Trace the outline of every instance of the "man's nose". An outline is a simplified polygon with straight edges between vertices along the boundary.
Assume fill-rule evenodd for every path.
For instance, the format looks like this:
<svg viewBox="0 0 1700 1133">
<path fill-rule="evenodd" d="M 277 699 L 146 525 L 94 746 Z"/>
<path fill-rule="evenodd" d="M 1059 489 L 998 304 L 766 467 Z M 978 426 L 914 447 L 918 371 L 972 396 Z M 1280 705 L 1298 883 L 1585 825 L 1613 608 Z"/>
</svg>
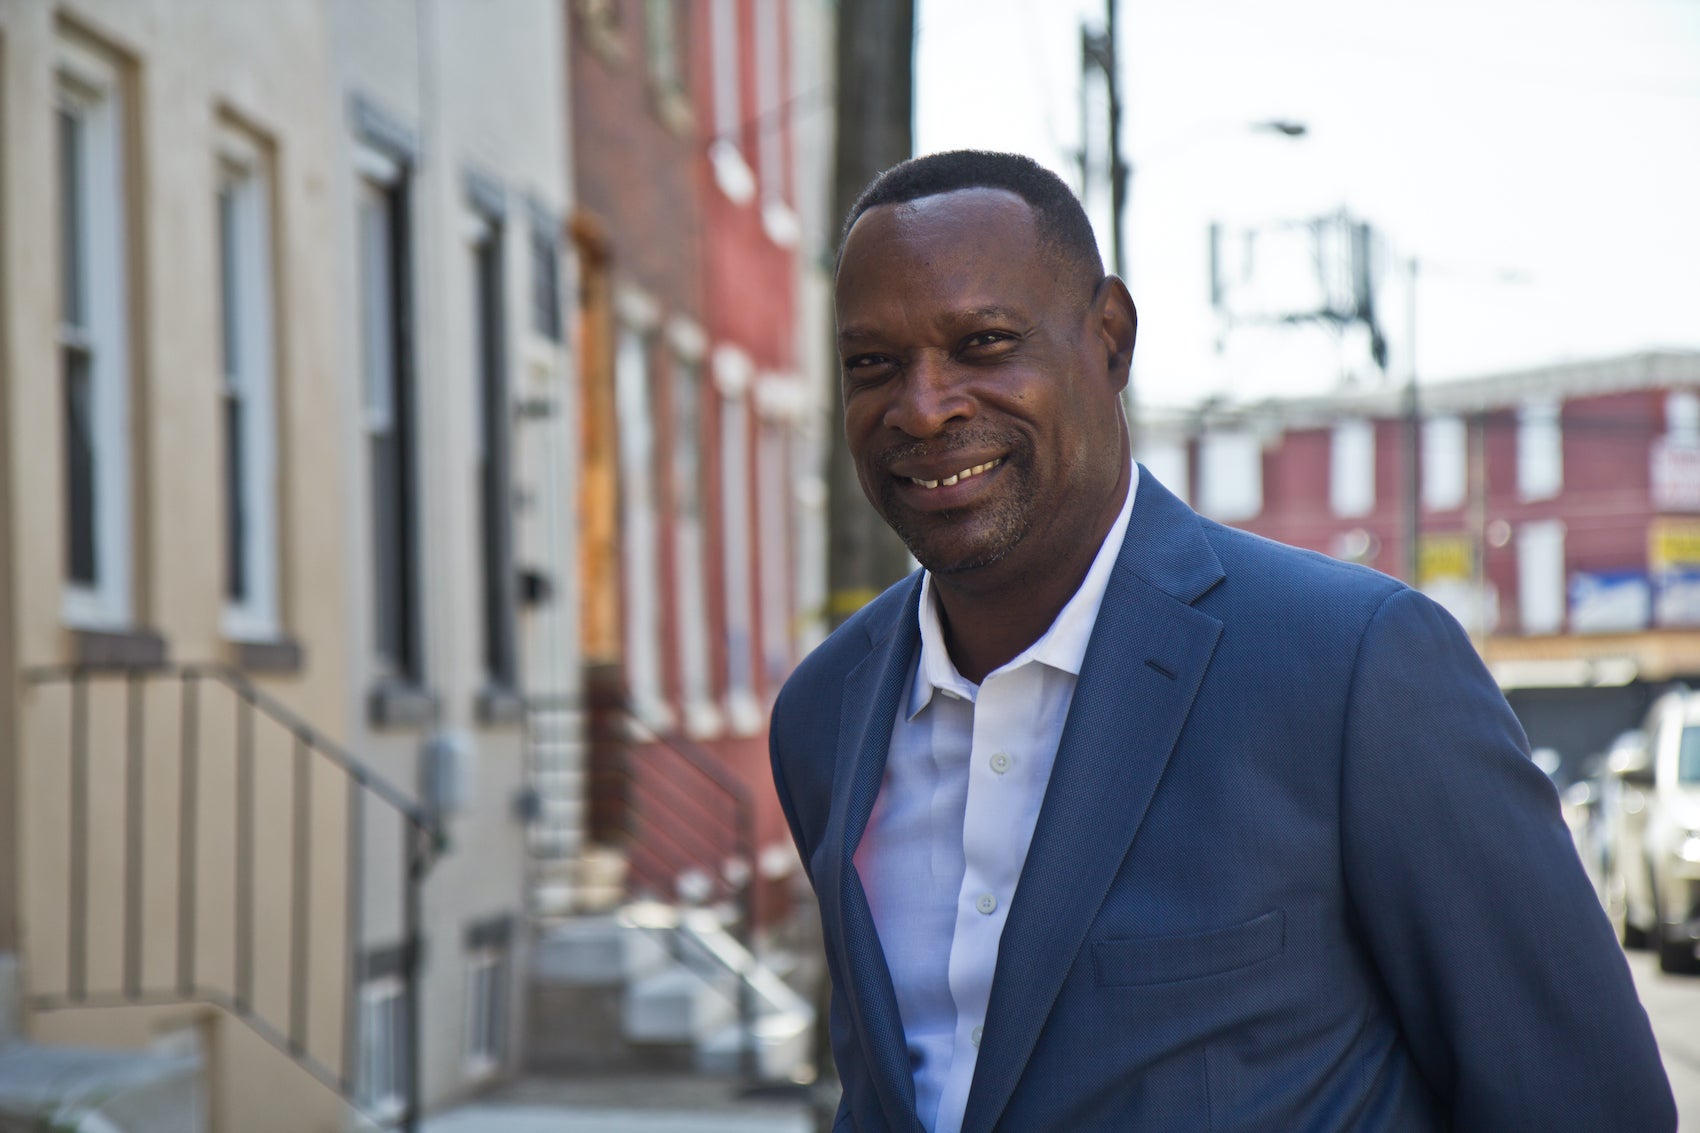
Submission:
<svg viewBox="0 0 1700 1133">
<path fill-rule="evenodd" d="M 973 401 L 950 359 L 923 355 L 910 363 L 893 392 L 893 399 L 886 409 L 883 422 L 886 426 L 918 438 L 934 437 L 950 423 L 969 420 L 974 414 Z"/>
</svg>

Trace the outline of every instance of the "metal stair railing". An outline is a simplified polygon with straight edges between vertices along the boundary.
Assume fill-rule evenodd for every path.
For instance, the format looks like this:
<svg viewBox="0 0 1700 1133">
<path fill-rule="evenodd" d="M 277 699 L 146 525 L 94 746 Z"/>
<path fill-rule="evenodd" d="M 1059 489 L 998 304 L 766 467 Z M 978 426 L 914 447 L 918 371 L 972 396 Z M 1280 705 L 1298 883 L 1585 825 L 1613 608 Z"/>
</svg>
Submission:
<svg viewBox="0 0 1700 1133">
<path fill-rule="evenodd" d="M 28 752 L 54 731 L 44 701 L 55 687 L 65 691 L 63 877 L 64 977 L 41 988 L 44 964 L 36 962 L 26 1000 L 36 1010 L 207 1002 L 235 1016 L 380 1127 L 416 1131 L 420 1120 L 420 888 L 443 843 L 440 826 L 424 808 L 239 672 L 215 663 L 174 666 L 62 666 L 27 669 Z M 399 835 L 398 878 L 402 1023 L 394 1077 L 403 1079 L 399 1110 L 376 1114 L 363 1096 L 361 1021 L 369 841 L 382 822 Z M 323 854 L 341 853 L 341 933 L 329 948 L 314 917 L 324 912 Z M 32 867 L 32 887 L 54 892 L 51 813 L 29 822 L 23 847 L 43 868 Z M 325 968 L 337 969 L 340 1015 L 333 1026 L 315 1023 L 314 1003 L 324 1004 Z M 287 835 L 261 838 L 261 813 L 276 815 L 276 788 L 288 781 Z M 227 904 L 217 905 L 209 866 L 225 848 L 226 834 L 231 862 Z M 288 946 L 260 948 L 260 920 L 288 924 Z M 120 890 L 121 912 L 96 901 L 99 882 Z M 159 854 L 165 816 L 176 823 L 173 851 Z M 37 783 L 52 778 L 54 766 L 45 760 L 34 769 Z M 31 803 L 51 812 L 52 800 L 37 789 Z M 205 946 L 226 929 L 229 950 Z M 97 922 L 116 929 L 116 964 L 111 936 L 95 930 Z M 287 894 L 277 896 L 279 873 L 288 875 Z M 266 964 L 281 949 L 286 962 Z M 210 795 L 228 782 L 228 796 Z"/>
</svg>

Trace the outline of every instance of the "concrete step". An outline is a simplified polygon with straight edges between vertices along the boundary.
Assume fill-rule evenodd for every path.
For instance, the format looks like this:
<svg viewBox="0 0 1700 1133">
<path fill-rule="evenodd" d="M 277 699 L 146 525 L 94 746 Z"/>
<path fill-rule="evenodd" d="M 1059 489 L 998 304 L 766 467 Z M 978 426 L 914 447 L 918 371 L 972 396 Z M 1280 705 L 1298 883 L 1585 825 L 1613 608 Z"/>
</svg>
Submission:
<svg viewBox="0 0 1700 1133">
<path fill-rule="evenodd" d="M 623 1027 L 626 1040 L 636 1043 L 700 1044 L 736 1018 L 736 1005 L 723 990 L 704 981 L 694 973 L 683 968 L 669 968 L 628 985 L 624 1006 Z"/>
<path fill-rule="evenodd" d="M 570 918 L 548 927 L 540 934 L 533 951 L 533 979 L 539 982 L 576 986 L 621 986 L 663 969 L 671 962 L 664 944 L 647 934 L 635 931 L 612 915 Z"/>
<path fill-rule="evenodd" d="M 767 1081 L 798 1080 L 806 1076 L 811 1057 L 813 1012 L 777 1012 L 758 1015 L 754 1025 L 757 1059 L 757 1077 Z M 718 1075 L 735 1075 L 742 1071 L 745 1038 L 743 1028 L 735 1021 L 718 1030 L 697 1046 L 697 1068 L 704 1073 Z"/>
<path fill-rule="evenodd" d="M 51 1128 L 76 1130 L 80 1133 L 201 1133 L 205 1126 L 200 1060 L 194 1056 L 37 1045 L 16 1041 L 0 1051 L 0 1112 L 53 1120 Z"/>
</svg>

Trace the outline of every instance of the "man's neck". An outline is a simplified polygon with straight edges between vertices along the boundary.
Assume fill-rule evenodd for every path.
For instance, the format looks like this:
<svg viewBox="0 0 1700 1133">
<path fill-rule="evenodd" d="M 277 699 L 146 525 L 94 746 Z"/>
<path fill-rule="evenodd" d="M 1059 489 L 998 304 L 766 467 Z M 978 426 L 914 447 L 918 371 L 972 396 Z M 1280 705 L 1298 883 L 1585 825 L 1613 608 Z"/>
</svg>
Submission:
<svg viewBox="0 0 1700 1133">
<path fill-rule="evenodd" d="M 1010 594 L 963 587 L 934 575 L 933 582 L 944 639 L 953 664 L 964 678 L 976 684 L 1041 638 L 1080 586 L 1092 564 L 1091 556 L 1067 572 L 1053 571 L 1046 578 L 1025 580 Z"/>
</svg>

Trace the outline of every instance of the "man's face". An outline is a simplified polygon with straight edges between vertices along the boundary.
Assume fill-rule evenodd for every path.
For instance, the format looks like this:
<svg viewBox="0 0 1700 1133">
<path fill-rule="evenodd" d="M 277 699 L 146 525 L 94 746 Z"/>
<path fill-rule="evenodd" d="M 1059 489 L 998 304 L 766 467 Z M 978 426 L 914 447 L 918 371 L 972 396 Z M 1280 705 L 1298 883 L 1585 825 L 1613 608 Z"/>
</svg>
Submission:
<svg viewBox="0 0 1700 1133">
<path fill-rule="evenodd" d="M 1108 281 L 1094 292 L 1090 278 L 1041 245 L 1031 209 L 1020 197 L 1002 190 L 968 189 L 871 209 L 858 219 L 847 238 L 836 282 L 836 310 L 847 441 L 864 494 L 921 563 L 936 575 L 1017 580 L 1096 547 L 1119 509 L 1118 486 L 1129 462 L 1118 393 L 1125 382 L 1133 332 L 1133 309 L 1120 285 Z"/>
</svg>

